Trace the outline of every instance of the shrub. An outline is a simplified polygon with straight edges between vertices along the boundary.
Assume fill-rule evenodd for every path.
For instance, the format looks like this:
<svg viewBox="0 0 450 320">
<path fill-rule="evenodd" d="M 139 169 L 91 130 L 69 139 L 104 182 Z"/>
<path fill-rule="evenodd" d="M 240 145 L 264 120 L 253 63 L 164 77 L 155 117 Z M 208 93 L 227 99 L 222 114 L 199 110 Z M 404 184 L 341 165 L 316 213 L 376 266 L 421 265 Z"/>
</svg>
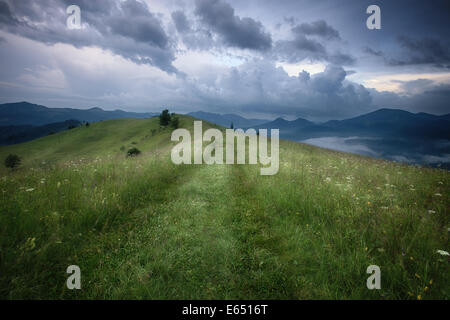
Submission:
<svg viewBox="0 0 450 320">
<path fill-rule="evenodd" d="M 127 152 L 127 157 L 131 157 L 138 156 L 141 152 L 138 148 L 134 147 L 130 149 Z"/>
<path fill-rule="evenodd" d="M 170 123 L 171 117 L 168 110 L 166 109 L 164 110 L 163 110 L 159 117 L 160 119 L 160 125 L 165 126 L 166 126 Z"/>
<path fill-rule="evenodd" d="M 8 168 L 14 169 L 18 167 L 20 165 L 21 161 L 20 157 L 14 154 L 11 154 L 7 156 L 5 160 L 5 166 Z"/>
<path fill-rule="evenodd" d="M 90 126 L 90 123 L 88 122 L 86 122 L 85 126 L 88 127 Z"/>
</svg>

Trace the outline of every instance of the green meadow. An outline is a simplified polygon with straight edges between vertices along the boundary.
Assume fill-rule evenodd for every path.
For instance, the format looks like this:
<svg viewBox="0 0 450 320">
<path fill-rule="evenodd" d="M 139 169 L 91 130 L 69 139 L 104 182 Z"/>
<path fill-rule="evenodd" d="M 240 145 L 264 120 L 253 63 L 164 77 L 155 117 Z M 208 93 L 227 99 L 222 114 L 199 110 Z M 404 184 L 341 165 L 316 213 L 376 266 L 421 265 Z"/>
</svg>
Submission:
<svg viewBox="0 0 450 320">
<path fill-rule="evenodd" d="M 158 119 L 122 119 L 95 123 L 18 145 L 0 147 L 0 160 L 12 153 L 22 157 L 22 166 L 16 170 L 0 168 L 0 299 L 450 299 L 449 257 L 437 252 L 441 250 L 449 251 L 450 205 L 450 174 L 448 170 L 423 168 L 356 155 L 332 151 L 289 141 L 280 141 L 280 169 L 275 176 L 261 176 L 259 165 L 174 165 L 170 158 L 172 129 L 160 127 Z M 368 265 L 378 265 L 381 270 L 381 290 L 368 290 L 366 285 Z M 66 286 L 68 265 L 78 265 L 81 270 L 81 290 L 69 290 Z M 192 130 L 194 118 L 180 116 L 180 127 Z M 134 146 L 143 152 L 139 156 L 126 158 L 126 151 Z M 203 129 L 216 126 L 203 122 Z"/>
</svg>

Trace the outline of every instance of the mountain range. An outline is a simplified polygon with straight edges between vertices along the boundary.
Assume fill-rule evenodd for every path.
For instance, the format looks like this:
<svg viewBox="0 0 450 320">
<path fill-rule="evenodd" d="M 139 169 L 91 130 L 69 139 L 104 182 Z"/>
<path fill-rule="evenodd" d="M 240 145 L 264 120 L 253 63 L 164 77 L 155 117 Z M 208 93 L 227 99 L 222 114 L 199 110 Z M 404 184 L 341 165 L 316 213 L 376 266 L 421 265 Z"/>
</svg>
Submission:
<svg viewBox="0 0 450 320">
<path fill-rule="evenodd" d="M 8 103 L 0 105 L 0 126 L 10 126 L 25 125 L 40 126 L 52 123 L 63 122 L 71 119 L 80 121 L 95 122 L 105 120 L 109 120 L 121 118 L 148 118 L 157 115 L 156 113 L 140 113 L 121 111 L 123 110 L 106 111 L 100 108 L 96 107 L 88 109 L 56 108 L 50 108 L 43 106 L 26 102 L 18 102 L 16 103 Z"/>
<path fill-rule="evenodd" d="M 446 167 L 450 167 L 450 114 L 438 116 L 426 113 L 413 113 L 396 109 L 379 109 L 379 110 L 348 119 L 340 120 L 332 120 L 321 123 L 316 123 L 300 118 L 291 121 L 280 118 L 270 121 L 262 119 L 250 119 L 234 114 L 219 114 L 200 111 L 188 113 L 187 115 L 229 128 L 232 124 L 234 128 L 275 129 L 280 129 L 280 138 L 289 140 L 302 142 L 318 146 L 341 151 L 356 153 L 392 160 L 418 164 L 436 165 L 441 164 Z M 93 108 L 85 110 L 66 108 L 50 108 L 26 102 L 0 104 L 0 144 L 14 144 L 30 140 L 78 125 L 85 121 L 92 122 L 122 118 L 150 118 L 158 115 L 158 113 L 140 113 L 128 112 L 120 110 L 106 111 L 99 108 Z"/>
</svg>

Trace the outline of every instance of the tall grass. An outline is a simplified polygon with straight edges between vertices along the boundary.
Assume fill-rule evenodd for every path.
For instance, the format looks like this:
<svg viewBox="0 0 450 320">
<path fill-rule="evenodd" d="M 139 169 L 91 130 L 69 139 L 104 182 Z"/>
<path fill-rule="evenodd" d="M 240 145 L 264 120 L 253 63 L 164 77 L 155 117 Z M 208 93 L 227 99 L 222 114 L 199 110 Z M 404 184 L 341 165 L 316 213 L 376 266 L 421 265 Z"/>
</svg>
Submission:
<svg viewBox="0 0 450 320">
<path fill-rule="evenodd" d="M 173 165 L 170 160 L 170 130 L 158 127 L 157 119 L 139 120 L 129 119 L 103 122 L 15 146 L 0 148 L 0 155 L 19 153 L 24 154 L 24 167 L 13 172 L 2 169 L 0 181 L 0 297 L 6 299 L 93 299 L 431 299 L 449 299 L 448 257 L 440 254 L 436 250 L 449 250 L 449 171 L 420 168 L 283 141 L 280 146 L 280 170 L 276 176 L 260 176 L 259 165 Z M 65 269 L 72 264 L 81 266 L 82 290 L 67 290 Z M 381 290 L 368 290 L 366 268 L 373 264 L 381 267 Z M 126 158 L 125 153 L 129 146 L 137 146 L 144 153 L 136 158 Z M 192 129 L 192 118 L 181 117 L 181 127 Z"/>
</svg>

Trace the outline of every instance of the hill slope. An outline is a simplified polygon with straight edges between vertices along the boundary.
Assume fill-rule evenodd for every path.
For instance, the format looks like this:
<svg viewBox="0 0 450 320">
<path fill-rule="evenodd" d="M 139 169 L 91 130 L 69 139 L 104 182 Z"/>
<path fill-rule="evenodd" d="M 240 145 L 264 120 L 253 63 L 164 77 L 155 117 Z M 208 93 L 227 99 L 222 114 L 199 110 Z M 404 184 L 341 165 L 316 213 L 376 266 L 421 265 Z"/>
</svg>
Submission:
<svg viewBox="0 0 450 320">
<path fill-rule="evenodd" d="M 24 157 L 24 167 L 14 172 L 1 171 L 0 230 L 0 298 L 171 299 L 408 299 L 450 299 L 448 257 L 440 255 L 437 250 L 449 250 L 449 171 L 420 168 L 283 141 L 280 145 L 280 170 L 276 176 L 259 176 L 259 165 L 173 165 L 170 160 L 170 129 L 160 128 L 156 119 L 123 119 L 97 123 L 88 128 L 82 127 L 19 145 L 0 147 L 0 158 L 14 151 Z M 82 274 L 82 290 L 67 290 L 65 269 L 72 264 L 80 266 Z M 366 289 L 367 267 L 374 264 L 381 267 L 381 290 Z M 135 158 L 125 158 L 126 147 L 137 146 L 144 154 Z M 180 126 L 192 129 L 193 118 L 182 116 Z"/>
<path fill-rule="evenodd" d="M 0 126 L 0 145 L 9 145 L 34 140 L 34 139 L 52 134 L 82 125 L 81 121 L 75 120 L 68 120 L 61 122 L 53 123 L 41 126 L 32 126 L 28 125 L 16 126 Z"/>
</svg>

